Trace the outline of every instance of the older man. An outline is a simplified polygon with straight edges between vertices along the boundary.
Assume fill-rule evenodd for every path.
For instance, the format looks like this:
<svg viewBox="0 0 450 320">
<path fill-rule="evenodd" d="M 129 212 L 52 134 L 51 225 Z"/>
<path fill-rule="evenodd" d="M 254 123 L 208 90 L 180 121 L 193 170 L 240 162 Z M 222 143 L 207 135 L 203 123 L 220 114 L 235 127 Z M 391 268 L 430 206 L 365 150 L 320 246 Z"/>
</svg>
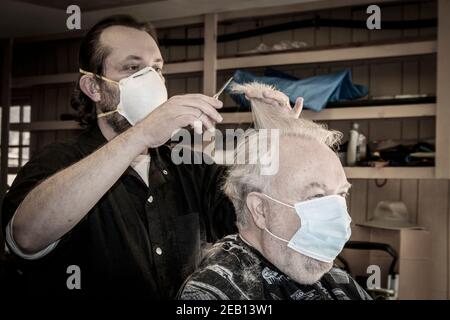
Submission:
<svg viewBox="0 0 450 320">
<path fill-rule="evenodd" d="M 282 117 L 273 113 L 269 105 L 253 100 L 252 105 L 256 123 L 260 127 L 279 128 L 279 171 L 273 175 L 262 175 L 262 163 L 267 163 L 268 152 L 257 150 L 254 137 L 265 139 L 272 145 L 278 142 L 264 133 L 255 131 L 244 136 L 236 151 L 236 159 L 252 153 L 258 160 L 256 164 L 236 164 L 232 167 L 223 189 L 235 206 L 239 233 L 228 236 L 217 242 L 207 254 L 199 269 L 186 281 L 179 294 L 182 299 L 291 299 L 295 300 L 326 299 L 370 299 L 367 293 L 345 272 L 333 266 L 333 262 L 350 236 L 350 219 L 347 210 L 345 198 L 350 187 L 339 159 L 331 148 L 339 141 L 340 133 L 328 130 L 309 121 Z M 251 84 L 254 90 L 262 89 L 258 84 Z M 274 154 L 270 154 L 271 160 L 276 161 Z M 234 90 L 248 90 L 245 86 Z"/>
<path fill-rule="evenodd" d="M 9 250 L 15 256 L 24 284 L 21 295 L 84 297 L 144 297 L 154 299 L 174 298 L 180 286 L 197 266 L 203 244 L 215 241 L 235 231 L 235 218 L 233 206 L 220 189 L 224 168 L 215 164 L 173 163 L 171 156 L 172 150 L 167 144 L 173 132 L 183 127 L 200 123 L 195 129 L 211 128 L 222 119 L 218 111 L 223 105 L 219 100 L 200 94 L 188 94 L 168 97 L 163 74 L 163 59 L 152 29 L 128 16 L 113 16 L 99 22 L 89 30 L 81 42 L 79 56 L 80 77 L 73 97 L 72 106 L 77 110 L 79 121 L 89 127 L 75 141 L 52 144 L 40 151 L 22 168 L 4 200 L 2 210 L 2 224 Z M 297 117 L 302 109 L 300 103 L 293 110 L 280 99 L 286 113 Z M 280 100 L 275 96 L 264 99 L 274 102 Z"/>
</svg>

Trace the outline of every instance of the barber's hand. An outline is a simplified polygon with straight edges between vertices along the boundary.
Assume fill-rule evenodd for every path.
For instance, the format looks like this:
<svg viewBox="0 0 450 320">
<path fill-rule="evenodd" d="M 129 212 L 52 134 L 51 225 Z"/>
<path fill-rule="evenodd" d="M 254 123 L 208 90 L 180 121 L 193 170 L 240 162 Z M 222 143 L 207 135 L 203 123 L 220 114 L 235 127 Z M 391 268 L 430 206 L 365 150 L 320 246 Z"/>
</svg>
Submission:
<svg viewBox="0 0 450 320">
<path fill-rule="evenodd" d="M 262 91 L 262 95 L 258 92 L 249 89 L 244 92 L 247 99 L 258 99 L 262 101 L 267 104 L 272 105 L 276 107 L 279 107 L 281 112 L 286 112 L 290 116 L 294 118 L 299 118 L 303 107 L 303 97 L 297 97 L 295 105 L 292 109 L 290 105 L 289 98 L 285 94 L 280 91 L 266 90 Z"/>
<path fill-rule="evenodd" d="M 217 110 L 222 108 L 223 104 L 221 101 L 202 94 L 188 94 L 182 95 L 174 96 L 150 113 L 146 118 L 136 125 L 140 127 L 144 133 L 144 137 L 148 147 L 157 147 L 163 144 L 169 140 L 174 132 L 179 129 L 188 126 L 192 126 L 197 133 L 202 133 L 203 128 L 213 130 L 216 122 L 221 122 L 223 119 Z"/>
</svg>

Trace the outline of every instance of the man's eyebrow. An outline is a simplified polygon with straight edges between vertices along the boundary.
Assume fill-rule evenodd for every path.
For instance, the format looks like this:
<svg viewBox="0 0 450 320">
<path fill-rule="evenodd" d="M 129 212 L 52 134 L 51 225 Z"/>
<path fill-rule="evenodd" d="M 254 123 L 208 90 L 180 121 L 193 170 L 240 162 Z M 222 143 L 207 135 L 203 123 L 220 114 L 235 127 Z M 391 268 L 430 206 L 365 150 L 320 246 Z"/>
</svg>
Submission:
<svg viewBox="0 0 450 320">
<path fill-rule="evenodd" d="M 142 57 L 134 55 L 129 55 L 121 62 L 125 62 L 131 60 L 137 60 L 141 61 L 143 60 Z M 155 59 L 153 63 L 160 63 L 164 64 L 164 60 L 162 58 L 158 58 L 156 59 Z"/>
<path fill-rule="evenodd" d="M 139 56 L 133 55 L 128 55 L 124 60 L 124 61 L 129 60 L 141 60 L 143 59 Z"/>
<path fill-rule="evenodd" d="M 313 182 L 304 187 L 304 192 L 305 192 L 313 188 L 321 188 L 325 190 L 326 190 L 326 186 L 324 184 L 316 182 Z"/>
</svg>

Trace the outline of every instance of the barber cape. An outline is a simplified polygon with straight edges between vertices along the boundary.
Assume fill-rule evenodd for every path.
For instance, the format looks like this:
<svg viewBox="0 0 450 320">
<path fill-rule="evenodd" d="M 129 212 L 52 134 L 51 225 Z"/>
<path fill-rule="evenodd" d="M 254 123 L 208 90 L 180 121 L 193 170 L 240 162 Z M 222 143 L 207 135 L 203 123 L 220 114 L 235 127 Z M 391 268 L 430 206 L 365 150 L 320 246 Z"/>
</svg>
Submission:
<svg viewBox="0 0 450 320">
<path fill-rule="evenodd" d="M 219 241 L 208 251 L 199 268 L 194 274 L 189 277 L 180 290 L 178 297 L 183 300 L 368 300 L 372 298 L 343 270 L 334 268 L 313 285 L 303 285 L 296 282 L 283 273 L 266 259 L 256 250 L 243 241 L 237 234 L 226 237 Z"/>
</svg>

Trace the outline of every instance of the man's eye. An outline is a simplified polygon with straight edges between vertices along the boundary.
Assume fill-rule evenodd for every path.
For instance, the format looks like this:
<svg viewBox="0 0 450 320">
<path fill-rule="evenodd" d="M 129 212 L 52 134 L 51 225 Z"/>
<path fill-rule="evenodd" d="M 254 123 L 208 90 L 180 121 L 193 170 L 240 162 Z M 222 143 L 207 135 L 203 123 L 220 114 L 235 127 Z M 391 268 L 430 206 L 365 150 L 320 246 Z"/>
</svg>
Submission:
<svg viewBox="0 0 450 320">
<path fill-rule="evenodd" d="M 157 72 L 161 74 L 162 74 L 162 68 L 157 66 L 153 66 L 153 69 Z"/>
<path fill-rule="evenodd" d="M 312 195 L 311 199 L 320 198 L 325 196 L 325 194 L 317 194 L 313 196 Z"/>
<path fill-rule="evenodd" d="M 127 71 L 133 71 L 135 72 L 139 70 L 139 66 L 137 65 L 128 65 L 130 66 L 126 66 L 125 69 Z"/>
</svg>

